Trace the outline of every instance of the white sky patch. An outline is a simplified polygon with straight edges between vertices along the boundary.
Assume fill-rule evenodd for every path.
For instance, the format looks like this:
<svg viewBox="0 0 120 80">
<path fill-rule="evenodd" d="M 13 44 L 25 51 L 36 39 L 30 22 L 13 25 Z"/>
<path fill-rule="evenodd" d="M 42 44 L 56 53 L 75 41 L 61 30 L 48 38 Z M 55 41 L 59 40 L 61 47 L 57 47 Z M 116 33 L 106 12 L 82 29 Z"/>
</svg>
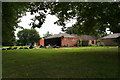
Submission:
<svg viewBox="0 0 120 80">
<path fill-rule="evenodd" d="M 109 28 L 106 28 L 107 35 L 108 34 L 113 34 L 113 32 L 111 32 Z"/>
<path fill-rule="evenodd" d="M 41 28 L 35 28 L 39 33 L 41 38 L 42 37 L 44 36 L 42 35 L 47 33 L 47 31 L 48 31 L 53 34 L 57 34 L 61 32 L 63 33 L 65 33 L 61 31 L 62 26 L 59 26 L 56 24 L 53 23 L 59 19 L 54 15 L 52 15 L 48 14 L 46 17 L 45 24 L 44 22 Z M 21 22 L 17 24 L 20 26 L 24 28 L 25 29 L 31 29 L 31 26 L 29 24 L 33 21 L 30 19 L 34 18 L 35 15 L 30 15 L 30 12 L 27 12 L 25 17 L 24 15 L 21 19 L 20 17 L 21 21 Z M 71 27 L 73 23 L 74 24 L 76 21 L 77 20 L 72 20 L 68 23 L 66 23 L 66 27 Z M 15 32 L 15 35 L 17 39 L 17 35 L 18 31 L 23 30 L 18 28 L 17 28 Z"/>
<path fill-rule="evenodd" d="M 53 34 L 57 34 L 63 31 L 61 31 L 62 26 L 59 26 L 56 24 L 53 23 L 59 19 L 55 16 L 53 15 L 47 15 L 45 22 L 45 24 L 44 22 L 41 28 L 36 28 L 36 29 L 39 33 L 42 38 L 44 33 L 45 35 L 47 32 L 48 31 Z"/>
<path fill-rule="evenodd" d="M 70 19 L 70 23 L 69 21 L 66 25 L 66 27 L 70 27 L 77 22 L 76 19 Z"/>
<path fill-rule="evenodd" d="M 42 35 L 47 33 L 47 31 L 48 31 L 53 34 L 59 34 L 60 32 L 63 33 L 65 33 L 61 31 L 62 26 L 59 26 L 56 24 L 53 23 L 59 19 L 54 15 L 52 15 L 48 14 L 46 17 L 45 24 L 44 22 L 41 28 L 35 28 L 39 33 L 41 38 L 42 37 L 44 36 Z M 29 24 L 33 21 L 30 19 L 34 18 L 35 15 L 30 15 L 30 12 L 27 12 L 25 17 L 24 15 L 21 19 L 20 17 L 21 21 L 21 22 L 17 24 L 20 26 L 26 29 L 31 29 L 31 26 Z M 71 19 L 70 22 L 66 23 L 66 27 L 71 27 L 74 23 L 75 25 L 76 20 L 75 19 Z M 18 40 L 17 34 L 19 30 L 20 31 L 23 29 L 17 28 L 15 32 L 15 35 Z M 111 34 L 109 33 L 113 34 L 109 31 L 109 28 L 106 29 L 107 34 Z"/>
<path fill-rule="evenodd" d="M 20 26 L 24 27 L 26 29 L 31 29 L 31 26 L 29 24 L 33 21 L 30 19 L 34 18 L 35 15 L 30 15 L 30 12 L 27 12 L 25 17 L 24 15 L 21 19 L 20 17 L 21 21 L 21 22 L 17 24 Z"/>
</svg>

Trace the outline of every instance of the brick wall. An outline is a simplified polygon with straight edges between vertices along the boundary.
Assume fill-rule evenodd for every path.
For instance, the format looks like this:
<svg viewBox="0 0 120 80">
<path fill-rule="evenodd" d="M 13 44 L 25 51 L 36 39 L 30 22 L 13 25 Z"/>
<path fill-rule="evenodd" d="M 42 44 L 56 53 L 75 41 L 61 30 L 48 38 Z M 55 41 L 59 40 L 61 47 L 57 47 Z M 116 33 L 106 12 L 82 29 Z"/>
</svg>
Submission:
<svg viewBox="0 0 120 80">
<path fill-rule="evenodd" d="M 117 43 L 112 40 L 114 39 L 104 39 L 100 41 L 104 42 L 105 46 L 117 46 L 118 44 Z"/>
<path fill-rule="evenodd" d="M 44 46 L 44 39 L 40 39 L 40 45 Z"/>
<path fill-rule="evenodd" d="M 96 45 L 97 44 L 97 40 L 94 40 L 94 44 Z"/>
<path fill-rule="evenodd" d="M 97 41 L 95 40 L 88 40 L 89 42 L 89 44 L 93 44 L 96 45 Z"/>
<path fill-rule="evenodd" d="M 89 44 L 92 44 L 92 40 L 89 40 Z"/>
<path fill-rule="evenodd" d="M 61 38 L 61 46 L 72 46 L 77 45 L 79 39 L 77 38 Z"/>
</svg>

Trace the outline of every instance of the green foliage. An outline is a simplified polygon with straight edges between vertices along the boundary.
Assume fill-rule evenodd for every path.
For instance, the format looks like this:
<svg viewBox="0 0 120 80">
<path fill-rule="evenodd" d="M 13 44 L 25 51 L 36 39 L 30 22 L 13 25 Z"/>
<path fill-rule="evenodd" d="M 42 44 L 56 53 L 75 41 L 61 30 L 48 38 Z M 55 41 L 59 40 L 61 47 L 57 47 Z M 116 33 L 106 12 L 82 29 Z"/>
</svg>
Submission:
<svg viewBox="0 0 120 80">
<path fill-rule="evenodd" d="M 119 23 L 120 23 L 119 21 L 120 15 L 119 16 L 120 12 L 120 3 L 106 3 L 102 2 L 92 3 L 87 2 L 85 3 L 76 2 L 78 3 L 71 2 L 70 4 L 70 2 L 62 3 L 58 2 L 60 3 L 53 3 L 55 4 L 51 9 L 51 13 L 56 15 L 57 16 L 59 20 L 55 22 L 55 23 L 64 27 L 65 26 L 65 22 L 70 20 L 71 19 L 77 19 L 77 23 L 76 21 L 75 26 L 81 29 L 79 31 L 82 33 L 95 33 L 93 32 L 98 33 L 96 32 L 100 33 L 104 33 L 106 29 L 106 28 L 110 28 L 110 32 L 111 31 L 115 33 L 119 33 L 120 27 Z M 65 7 L 60 7 L 63 6 Z"/>
<path fill-rule="evenodd" d="M 98 33 L 100 37 L 106 34 L 106 28 L 109 28 L 111 32 L 115 33 L 119 33 L 120 27 L 120 7 L 120 3 L 113 3 L 107 2 L 109 3 L 99 2 L 93 3 L 85 2 L 87 3 L 79 2 L 48 2 L 39 2 L 23 3 L 21 2 L 17 3 L 13 2 L 11 3 L 9 2 L 1 4 L 3 9 L 2 14 L 3 12 L 2 16 L 3 20 L 2 19 L 3 27 L 3 31 L 2 29 L 3 37 L 3 45 L 8 45 L 8 43 L 12 43 L 15 40 L 14 33 L 15 28 L 18 27 L 19 19 L 26 11 L 30 11 L 32 15 L 33 14 L 39 13 L 32 20 L 33 22 L 29 25 L 32 25 L 33 28 L 37 27 L 39 29 L 44 22 L 47 14 L 48 14 L 56 15 L 58 18 L 58 20 L 54 23 L 64 27 L 62 29 L 64 32 L 66 29 L 66 22 L 70 21 L 71 19 L 75 19 L 78 21 L 71 27 L 74 27 L 70 29 L 69 27 L 68 31 L 69 33 L 84 34 L 97 35 Z M 34 23 L 37 21 L 39 21 L 38 25 Z"/>
<path fill-rule="evenodd" d="M 43 38 L 46 38 L 53 35 L 51 32 L 50 34 L 48 30 L 47 33 L 43 35 Z"/>
<path fill-rule="evenodd" d="M 80 39 L 79 42 L 79 46 L 82 46 L 82 39 Z"/>
<path fill-rule="evenodd" d="M 26 45 L 32 44 L 32 46 L 35 42 L 39 42 L 40 37 L 38 32 L 34 29 L 29 30 L 31 29 L 23 29 L 23 30 L 18 32 L 17 35 L 19 39 L 18 43 L 19 41 L 19 44 Z"/>
<path fill-rule="evenodd" d="M 105 46 L 104 42 L 101 41 L 97 43 L 97 46 Z"/>
<path fill-rule="evenodd" d="M 30 11 L 32 16 L 34 13 L 35 16 L 32 20 L 31 18 L 32 22 L 29 24 L 32 25 L 33 28 L 37 28 L 35 27 L 40 28 L 44 22 L 46 18 L 46 16 L 48 13 L 48 9 L 50 8 L 51 4 L 52 3 L 40 2 L 31 2 L 29 5 L 29 9 L 28 7 L 29 13 Z M 34 22 L 38 21 L 38 24 L 37 24 Z M 37 12 L 37 16 L 36 14 Z"/>
<path fill-rule="evenodd" d="M 119 48 L 120 46 L 120 37 L 117 38 L 113 40 L 117 43 L 118 43 Z"/>
<path fill-rule="evenodd" d="M 111 32 L 116 33 L 118 33 L 120 29 L 119 21 L 120 15 L 119 17 L 120 11 L 120 7 L 119 9 L 120 3 L 111 3 L 99 2 L 93 3 L 85 2 L 87 3 L 77 2 L 56 2 L 58 3 L 53 2 L 51 3 L 31 3 L 31 5 L 30 10 L 32 14 L 37 13 L 37 11 L 40 15 L 34 19 L 32 24 L 34 28 L 35 27 L 42 27 L 40 26 L 44 23 L 46 14 L 50 14 L 55 15 L 58 17 L 58 20 L 54 23 L 61 26 L 63 26 L 62 30 L 68 33 L 81 34 L 85 34 L 94 35 L 100 37 L 104 37 L 102 36 L 106 35 L 106 28 L 109 28 Z M 68 22 L 72 19 L 76 19 L 77 21 L 72 27 L 68 28 L 64 27 L 66 26 L 66 22 Z M 34 24 L 35 19 L 36 20 L 40 21 L 39 22 L 39 24 Z M 44 12 L 39 12 L 40 11 L 38 10 L 42 10 Z M 42 17 L 43 19 L 42 21 L 41 19 Z M 63 6 L 65 7 L 60 7 Z M 41 14 L 41 18 L 40 17 Z M 39 18 L 39 20 L 37 19 Z M 51 11 L 48 11 L 49 10 Z"/>
<path fill-rule="evenodd" d="M 92 47 L 97 47 L 97 45 L 93 44 L 87 44 Z"/>
<path fill-rule="evenodd" d="M 3 2 L 2 5 L 2 44 L 5 45 L 13 45 L 14 40 L 15 42 L 15 38 L 14 34 L 15 28 L 19 27 L 17 23 L 21 22 L 20 21 L 19 18 L 24 15 L 25 15 L 25 11 L 27 11 L 27 4 L 29 3 L 25 3 L 19 2 L 20 3 L 16 2 Z"/>
</svg>

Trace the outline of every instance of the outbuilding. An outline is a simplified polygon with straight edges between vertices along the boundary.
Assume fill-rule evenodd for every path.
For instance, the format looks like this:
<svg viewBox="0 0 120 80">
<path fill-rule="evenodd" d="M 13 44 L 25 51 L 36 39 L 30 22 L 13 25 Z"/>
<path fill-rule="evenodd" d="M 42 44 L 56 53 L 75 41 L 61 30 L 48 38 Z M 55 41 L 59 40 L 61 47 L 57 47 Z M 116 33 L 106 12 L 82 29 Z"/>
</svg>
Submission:
<svg viewBox="0 0 120 80">
<path fill-rule="evenodd" d="M 77 46 L 81 44 L 83 46 L 88 46 L 88 44 L 96 44 L 96 38 L 92 36 L 86 35 L 81 35 L 79 36 L 75 34 L 71 34 L 61 33 L 60 34 L 56 34 L 52 36 L 48 37 L 44 39 L 41 39 L 40 41 L 40 45 L 45 46 L 50 45 L 63 46 Z"/>
<path fill-rule="evenodd" d="M 115 42 L 116 39 L 120 39 L 120 33 L 116 33 L 114 34 L 110 34 L 98 40 L 101 41 L 106 45 L 104 46 L 118 46 L 119 44 Z"/>
</svg>

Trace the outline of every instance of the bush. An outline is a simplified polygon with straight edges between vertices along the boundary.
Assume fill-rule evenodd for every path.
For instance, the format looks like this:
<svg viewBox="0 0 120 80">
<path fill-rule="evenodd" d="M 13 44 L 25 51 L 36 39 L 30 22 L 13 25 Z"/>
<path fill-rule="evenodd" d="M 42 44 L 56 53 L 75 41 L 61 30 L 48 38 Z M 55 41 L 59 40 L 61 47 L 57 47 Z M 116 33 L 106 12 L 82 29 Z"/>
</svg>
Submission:
<svg viewBox="0 0 120 80">
<path fill-rule="evenodd" d="M 12 50 L 12 48 L 7 48 L 7 50 Z"/>
<path fill-rule="evenodd" d="M 71 47 L 77 47 L 79 45 L 75 44 L 75 45 Z"/>
<path fill-rule="evenodd" d="M 65 47 L 67 47 L 67 45 L 62 46 Z"/>
<path fill-rule="evenodd" d="M 94 44 L 89 44 L 89 46 L 94 47 L 98 46 Z"/>
<path fill-rule="evenodd" d="M 26 49 L 30 49 L 27 47 L 23 48 Z"/>
<path fill-rule="evenodd" d="M 17 49 L 17 47 L 12 48 L 15 49 Z"/>
<path fill-rule="evenodd" d="M 2 48 L 2 50 L 8 50 L 6 48 Z"/>
<path fill-rule="evenodd" d="M 31 46 L 30 45 L 29 49 L 33 49 L 35 47 Z"/>
<path fill-rule="evenodd" d="M 25 49 L 22 47 L 18 48 L 21 49 Z"/>
<path fill-rule="evenodd" d="M 42 48 L 42 45 L 40 45 L 39 48 Z"/>
<path fill-rule="evenodd" d="M 98 41 L 97 46 L 105 46 L 104 42 L 99 42 Z"/>
</svg>

